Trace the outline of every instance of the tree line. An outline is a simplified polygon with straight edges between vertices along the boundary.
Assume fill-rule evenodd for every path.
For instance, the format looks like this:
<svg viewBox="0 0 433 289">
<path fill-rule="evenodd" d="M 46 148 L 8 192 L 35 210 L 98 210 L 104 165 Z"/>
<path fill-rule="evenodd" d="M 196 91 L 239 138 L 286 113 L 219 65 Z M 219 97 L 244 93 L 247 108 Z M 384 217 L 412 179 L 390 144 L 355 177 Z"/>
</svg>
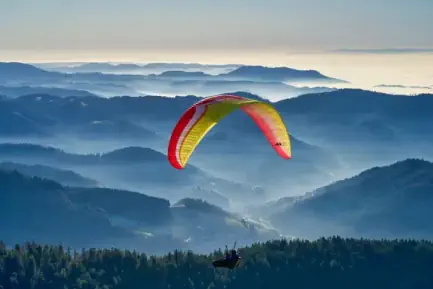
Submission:
<svg viewBox="0 0 433 289">
<path fill-rule="evenodd" d="M 309 288 L 336 288 L 347 289 L 392 288 L 433 289 L 433 245 L 430 241 L 347 239 L 336 236 L 313 241 L 303 240 L 277 240 L 254 244 L 239 250 L 242 260 L 240 267 L 232 271 L 221 269 L 214 269 L 211 265 L 212 260 L 223 257 L 223 252 L 219 250 L 207 255 L 201 255 L 188 251 L 175 251 L 162 256 L 150 256 L 140 252 L 116 249 L 85 249 L 78 251 L 58 245 L 43 245 L 32 242 L 8 248 L 4 243 L 0 243 L 0 289 L 68 289 L 72 288 L 129 289 L 218 289 Z"/>
</svg>

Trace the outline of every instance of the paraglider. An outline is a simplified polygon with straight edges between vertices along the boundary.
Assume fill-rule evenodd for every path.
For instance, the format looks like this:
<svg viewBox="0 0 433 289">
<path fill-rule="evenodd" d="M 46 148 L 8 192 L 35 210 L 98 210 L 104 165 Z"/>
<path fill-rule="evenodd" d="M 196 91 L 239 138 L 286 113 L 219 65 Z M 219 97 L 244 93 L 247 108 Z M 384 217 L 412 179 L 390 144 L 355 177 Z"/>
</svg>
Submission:
<svg viewBox="0 0 433 289">
<path fill-rule="evenodd" d="M 223 118 L 235 110 L 240 109 L 250 116 L 261 130 L 278 155 L 284 159 L 291 159 L 291 146 L 289 136 L 286 128 L 281 117 L 271 104 L 261 101 L 235 95 L 226 94 L 209 97 L 195 103 L 182 115 L 175 127 L 171 135 L 168 148 L 168 158 L 171 165 L 175 168 L 180 170 L 184 168 L 193 152 L 196 147 L 207 133 Z"/>
<path fill-rule="evenodd" d="M 229 253 L 227 246 L 226 245 L 225 257 L 226 258 L 213 261 L 212 264 L 215 268 L 224 268 L 233 269 L 239 266 L 241 258 L 235 249 L 236 245 L 235 241 L 233 248 Z"/>
</svg>

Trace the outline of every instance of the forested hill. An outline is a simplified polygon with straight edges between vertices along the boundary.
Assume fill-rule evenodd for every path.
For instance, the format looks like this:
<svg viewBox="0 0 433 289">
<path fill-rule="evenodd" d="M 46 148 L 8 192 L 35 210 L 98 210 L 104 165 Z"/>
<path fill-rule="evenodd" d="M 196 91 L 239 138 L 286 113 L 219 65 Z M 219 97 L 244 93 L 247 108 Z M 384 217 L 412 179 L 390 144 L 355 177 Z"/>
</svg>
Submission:
<svg viewBox="0 0 433 289">
<path fill-rule="evenodd" d="M 240 253 L 244 260 L 239 268 L 231 272 L 213 269 L 210 265 L 211 260 L 222 256 L 221 251 L 207 256 L 190 253 L 176 252 L 157 258 L 134 252 L 116 250 L 90 250 L 79 253 L 70 251 L 65 248 L 28 244 L 7 250 L 4 245 L 0 245 L 0 288 L 23 289 L 110 288 L 135 289 L 152 288 L 171 289 L 184 288 L 199 289 L 224 288 L 231 289 L 294 288 L 323 289 L 327 288 L 356 289 L 379 288 L 433 289 L 433 243 L 409 240 L 381 241 L 334 238 L 323 238 L 316 241 L 273 241 L 241 249 Z"/>
</svg>

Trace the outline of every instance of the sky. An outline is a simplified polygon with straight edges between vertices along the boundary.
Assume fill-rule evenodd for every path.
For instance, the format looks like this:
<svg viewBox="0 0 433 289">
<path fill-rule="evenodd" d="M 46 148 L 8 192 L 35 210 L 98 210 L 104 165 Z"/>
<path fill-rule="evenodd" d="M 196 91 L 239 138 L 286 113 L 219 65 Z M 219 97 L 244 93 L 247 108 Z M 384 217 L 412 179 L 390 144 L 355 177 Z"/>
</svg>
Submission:
<svg viewBox="0 0 433 289">
<path fill-rule="evenodd" d="M 433 48 L 433 19 L 431 15 L 433 8 L 433 0 L 250 0 L 83 0 L 0 0 L 0 50 L 5 51 L 23 50 L 30 51 L 73 51 L 77 50 L 86 51 L 199 51 L 266 51 L 273 52 L 326 51 L 336 49 L 405 48 Z"/>
<path fill-rule="evenodd" d="M 377 84 L 433 86 L 433 0 L 219 0 L 215 1 L 205 0 L 0 0 L 0 61 L 42 62 L 63 61 L 164 62 L 189 62 L 214 63 L 255 64 L 273 66 L 287 66 L 300 69 L 315 69 L 329 76 L 348 80 L 361 87 L 370 88 Z"/>
</svg>

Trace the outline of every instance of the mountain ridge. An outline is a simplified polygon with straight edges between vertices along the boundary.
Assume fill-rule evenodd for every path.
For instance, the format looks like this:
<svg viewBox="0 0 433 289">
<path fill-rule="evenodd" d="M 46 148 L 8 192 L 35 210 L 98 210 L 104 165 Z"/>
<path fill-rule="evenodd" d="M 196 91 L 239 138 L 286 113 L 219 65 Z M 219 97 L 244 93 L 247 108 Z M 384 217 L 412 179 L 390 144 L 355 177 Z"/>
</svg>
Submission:
<svg viewBox="0 0 433 289">
<path fill-rule="evenodd" d="M 291 220 L 290 224 L 303 220 L 307 222 L 313 221 L 337 225 L 348 228 L 356 229 L 352 234 L 358 234 L 378 236 L 404 236 L 433 237 L 433 232 L 427 221 L 432 213 L 429 208 L 433 203 L 433 163 L 422 159 L 406 159 L 384 166 L 379 166 L 368 169 L 352 177 L 338 181 L 317 189 L 301 198 L 289 200 L 290 204 L 285 210 L 277 212 L 273 219 L 280 224 L 284 220 Z"/>
<path fill-rule="evenodd" d="M 209 75 L 210 77 L 223 78 L 232 78 L 255 79 L 280 81 L 305 79 L 308 80 L 320 80 L 336 82 L 342 82 L 344 81 L 328 77 L 314 70 L 298 70 L 293 68 L 283 67 L 272 67 L 243 65 L 229 72 L 219 74 L 215 76 Z M 0 62 L 0 80 L 2 75 L 5 77 L 5 71 L 9 70 L 16 74 L 22 70 L 27 77 L 33 76 L 36 77 L 44 76 L 59 77 L 74 77 L 72 76 L 95 75 L 96 72 L 100 75 L 106 75 L 98 71 L 76 72 L 73 74 L 65 74 L 51 69 L 50 71 L 37 67 L 33 65 L 16 62 L 10 63 Z M 140 66 L 135 65 L 131 66 L 124 64 L 120 64 L 120 66 L 114 66 L 106 63 L 104 64 L 85 64 L 84 68 L 86 71 L 86 66 L 97 67 L 96 71 L 101 66 L 105 69 L 111 69 L 117 67 L 125 70 L 125 65 L 127 65 L 129 69 L 136 69 Z M 183 75 L 191 75 L 188 73 L 193 73 L 194 76 L 205 77 L 208 75 L 198 71 L 198 72 L 182 72 Z M 127 75 L 117 75 L 120 77 L 124 77 Z M 69 70 L 73 70 L 75 69 L 70 67 Z M 134 75 L 129 75 L 130 77 L 134 77 Z M 179 70 L 178 72 L 173 74 L 179 74 Z M 108 73 L 106 77 L 110 77 Z"/>
<path fill-rule="evenodd" d="M 89 178 L 83 176 L 71 170 L 64 170 L 49 166 L 41 165 L 27 165 L 19 163 L 11 162 L 0 162 L 0 170 L 7 171 L 16 171 L 24 175 L 46 179 L 52 180 L 66 186 L 93 187 L 98 187 L 98 182 Z"/>
<path fill-rule="evenodd" d="M 245 77 L 254 79 L 258 79 L 279 81 L 302 80 L 300 79 L 311 80 L 316 80 L 331 81 L 340 83 L 345 81 L 328 77 L 315 70 L 299 70 L 287 67 L 270 67 L 260 66 L 242 66 L 221 76 L 230 77 Z"/>
<path fill-rule="evenodd" d="M 50 243 L 49 240 L 59 242 L 66 240 L 71 244 L 75 243 L 82 244 L 90 239 L 106 238 L 112 236 L 127 236 L 128 234 L 122 230 L 112 227 L 107 219 L 95 210 L 81 207 L 71 203 L 63 187 L 59 184 L 53 181 L 34 177 L 26 177 L 15 171 L 11 172 L 0 170 L 0 189 L 1 193 L 0 212 L 0 229 L 10 242 L 25 237 Z M 63 226 L 66 223 L 70 225 L 67 227 Z"/>
</svg>

